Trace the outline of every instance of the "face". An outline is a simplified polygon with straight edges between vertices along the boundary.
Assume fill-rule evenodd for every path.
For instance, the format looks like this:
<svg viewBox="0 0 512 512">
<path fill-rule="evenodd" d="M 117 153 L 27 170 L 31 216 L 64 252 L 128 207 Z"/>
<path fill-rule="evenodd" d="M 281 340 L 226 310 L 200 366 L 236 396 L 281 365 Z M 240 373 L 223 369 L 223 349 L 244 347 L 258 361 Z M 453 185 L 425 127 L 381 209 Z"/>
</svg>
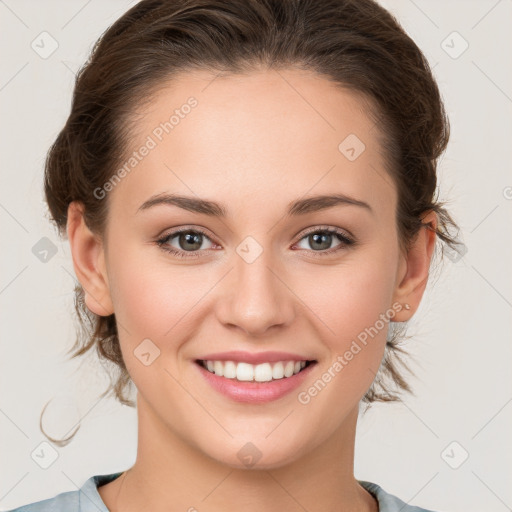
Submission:
<svg viewBox="0 0 512 512">
<path fill-rule="evenodd" d="M 314 74 L 293 69 L 217 78 L 205 73 L 187 73 L 160 90 L 143 110 L 134 126 L 131 149 L 139 154 L 108 188 L 109 214 L 101 255 L 105 270 L 105 292 L 117 317 L 123 358 L 139 393 L 138 400 L 151 413 L 152 421 L 176 438 L 216 460 L 234 467 L 243 467 L 240 449 L 259 450 L 259 467 L 276 467 L 304 456 L 322 442 L 340 436 L 374 378 L 383 355 L 389 319 L 401 321 L 396 304 L 397 298 L 414 304 L 405 294 L 414 288 L 412 281 L 405 284 L 407 262 L 400 253 L 395 222 L 396 190 L 385 170 L 376 126 L 364 111 L 360 98 Z M 286 377 L 262 384 L 245 382 L 243 389 L 227 377 L 213 377 L 218 382 L 229 381 L 231 394 L 225 394 L 210 382 L 213 375 L 195 362 L 212 354 L 237 350 L 248 353 L 287 352 L 294 356 L 267 356 L 272 368 L 276 360 L 315 361 L 294 377 L 294 385 L 284 384 Z M 318 196 L 336 196 L 347 200 L 313 200 Z M 190 197 L 190 201 L 169 199 L 169 195 Z M 89 297 L 89 307 L 105 314 Z M 163 124 L 175 113 L 170 125 Z M 251 385 L 253 394 L 244 394 Z"/>
</svg>

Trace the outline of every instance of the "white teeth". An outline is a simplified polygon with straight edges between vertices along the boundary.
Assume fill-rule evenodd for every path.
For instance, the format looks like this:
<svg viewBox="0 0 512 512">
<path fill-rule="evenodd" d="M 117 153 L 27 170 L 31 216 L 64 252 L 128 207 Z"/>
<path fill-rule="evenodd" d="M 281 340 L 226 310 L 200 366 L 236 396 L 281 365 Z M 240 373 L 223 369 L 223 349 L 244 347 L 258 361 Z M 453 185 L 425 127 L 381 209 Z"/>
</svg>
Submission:
<svg viewBox="0 0 512 512">
<path fill-rule="evenodd" d="M 284 368 L 283 363 L 279 362 L 275 363 L 272 369 L 272 378 L 275 379 L 282 379 L 284 376 Z"/>
<path fill-rule="evenodd" d="M 237 368 L 233 361 L 228 361 L 224 363 L 224 365 L 223 376 L 227 378 L 234 379 L 237 375 Z"/>
<path fill-rule="evenodd" d="M 237 380 L 242 381 L 252 381 L 254 376 L 254 366 L 246 363 L 241 362 L 236 365 L 236 376 Z M 231 361 L 226 362 L 230 363 Z"/>
<path fill-rule="evenodd" d="M 219 361 L 215 361 L 214 364 L 214 370 L 215 374 L 219 376 L 223 376 L 223 371 L 224 367 L 223 363 Z"/>
<path fill-rule="evenodd" d="M 254 371 L 254 380 L 258 382 L 262 382 L 271 381 L 273 375 L 272 368 L 270 363 L 264 363 L 255 366 Z"/>
<path fill-rule="evenodd" d="M 208 360 L 203 363 L 209 371 L 225 378 L 234 379 L 241 381 L 247 381 L 266 382 L 289 377 L 300 372 L 306 365 L 306 361 L 282 361 L 274 363 L 263 363 L 255 365 L 243 362 L 237 363 L 233 361 L 214 361 Z"/>
<path fill-rule="evenodd" d="M 294 373 L 294 368 L 295 366 L 293 361 L 288 361 L 285 366 L 284 369 L 284 376 L 287 377 L 291 377 Z"/>
</svg>

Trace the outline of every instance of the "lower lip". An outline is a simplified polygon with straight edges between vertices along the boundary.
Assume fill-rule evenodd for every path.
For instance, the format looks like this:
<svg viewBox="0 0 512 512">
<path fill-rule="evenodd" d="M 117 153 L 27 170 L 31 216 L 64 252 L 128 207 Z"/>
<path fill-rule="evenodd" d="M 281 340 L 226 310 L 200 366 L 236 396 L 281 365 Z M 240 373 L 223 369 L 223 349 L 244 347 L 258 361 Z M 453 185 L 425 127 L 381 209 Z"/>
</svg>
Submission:
<svg viewBox="0 0 512 512">
<path fill-rule="evenodd" d="M 200 364 L 194 361 L 194 364 L 209 384 L 217 391 L 237 402 L 260 403 L 266 403 L 280 398 L 291 392 L 295 389 L 305 380 L 317 362 L 311 363 L 300 372 L 290 377 L 265 382 L 245 381 L 240 381 L 219 376 L 209 371 Z"/>
</svg>

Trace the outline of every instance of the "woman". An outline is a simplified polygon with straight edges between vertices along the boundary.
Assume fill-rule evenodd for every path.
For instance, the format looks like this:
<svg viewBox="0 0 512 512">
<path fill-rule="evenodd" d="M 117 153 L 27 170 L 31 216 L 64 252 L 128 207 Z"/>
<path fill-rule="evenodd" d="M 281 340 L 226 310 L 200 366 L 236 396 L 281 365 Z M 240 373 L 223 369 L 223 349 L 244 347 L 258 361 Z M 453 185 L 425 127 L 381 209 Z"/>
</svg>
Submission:
<svg viewBox="0 0 512 512">
<path fill-rule="evenodd" d="M 449 127 L 439 92 L 424 55 L 389 13 L 372 0 L 141 0 L 104 33 L 77 77 L 70 117 L 47 155 L 44 187 L 50 212 L 62 235 L 69 239 L 77 279 L 77 309 L 85 325 L 90 321 L 94 331 L 77 341 L 76 357 L 95 346 L 101 356 L 116 363 L 120 373 L 112 389 L 120 402 L 134 405 L 124 394 L 132 381 L 137 389 L 138 447 L 136 464 L 124 472 L 90 477 L 80 491 L 68 492 L 18 510 L 142 511 L 147 510 L 419 511 L 375 484 L 353 477 L 355 433 L 360 403 L 397 400 L 409 387 L 401 373 L 396 354 L 403 327 L 419 307 L 438 238 L 451 248 L 458 246 L 447 228 L 457 226 L 436 196 L 436 162 L 448 143 Z"/>
</svg>

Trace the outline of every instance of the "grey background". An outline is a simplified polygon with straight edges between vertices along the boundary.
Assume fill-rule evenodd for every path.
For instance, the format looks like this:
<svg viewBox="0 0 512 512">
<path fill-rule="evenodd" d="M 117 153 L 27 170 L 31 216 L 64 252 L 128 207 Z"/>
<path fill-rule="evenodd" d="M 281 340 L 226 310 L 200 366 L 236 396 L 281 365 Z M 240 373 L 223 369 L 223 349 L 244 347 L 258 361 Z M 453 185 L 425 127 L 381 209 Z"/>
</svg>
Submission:
<svg viewBox="0 0 512 512">
<path fill-rule="evenodd" d="M 452 125 L 451 143 L 440 164 L 441 193 L 461 227 L 467 254 L 447 259 L 438 280 L 430 283 L 420 309 L 411 321 L 409 349 L 417 362 L 411 364 L 417 376 L 412 382 L 416 395 L 399 404 L 377 404 L 360 419 L 356 444 L 355 477 L 373 481 L 410 503 L 441 511 L 502 511 L 511 509 L 512 423 L 511 339 L 512 315 L 511 242 L 512 178 L 511 174 L 512 48 L 511 42 L 512 2 L 508 0 L 451 1 L 387 0 L 380 3 L 393 12 L 433 65 Z M 97 400 L 109 380 L 95 356 L 68 362 L 65 353 L 75 338 L 72 311 L 73 270 L 68 243 L 60 241 L 47 218 L 42 191 L 42 172 L 45 153 L 67 118 L 75 71 L 82 65 L 98 36 L 135 2 L 119 0 L 55 1 L 0 0 L 2 62 L 0 66 L 1 154 L 0 221 L 2 232 L 0 291 L 1 338 L 0 355 L 0 510 L 4 510 L 79 488 L 90 475 L 122 471 L 133 464 L 136 454 L 136 411 L 109 399 Z M 83 423 L 73 442 L 63 448 L 40 445 L 47 440 L 39 430 L 39 415 L 44 405 L 52 399 L 45 415 L 45 430 L 58 438 L 73 430 L 80 417 Z M 51 50 L 51 38 L 39 35 L 46 30 L 59 45 L 52 54 L 43 58 L 30 44 Z M 56 248 L 56 254 L 40 252 L 46 246 Z M 469 46 L 460 56 L 465 40 Z"/>
</svg>

